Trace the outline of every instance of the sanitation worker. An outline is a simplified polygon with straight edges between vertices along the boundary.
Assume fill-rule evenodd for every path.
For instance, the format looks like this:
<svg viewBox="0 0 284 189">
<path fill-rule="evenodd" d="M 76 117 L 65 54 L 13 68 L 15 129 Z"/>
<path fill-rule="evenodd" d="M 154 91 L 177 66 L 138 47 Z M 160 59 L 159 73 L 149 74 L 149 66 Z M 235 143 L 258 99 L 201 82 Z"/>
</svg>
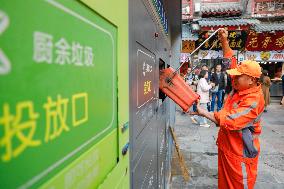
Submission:
<svg viewBox="0 0 284 189">
<path fill-rule="evenodd" d="M 217 144 L 218 146 L 218 188 L 223 189 L 253 189 L 257 176 L 257 172 L 258 158 L 260 150 L 260 145 L 258 137 L 261 132 L 260 118 L 264 109 L 264 101 L 261 86 L 258 80 L 261 75 L 261 68 L 256 61 L 245 60 L 239 65 L 232 65 L 237 68 L 227 70 L 227 72 L 232 78 L 233 91 L 230 93 L 225 101 L 224 107 L 218 112 L 209 112 L 198 105 L 197 108 L 197 113 L 215 122 L 220 128 L 218 134 Z M 232 51 L 229 47 L 227 39 L 228 32 L 222 28 L 219 32 L 219 37 L 222 43 L 223 52 L 225 57 L 229 57 L 232 56 Z"/>
</svg>

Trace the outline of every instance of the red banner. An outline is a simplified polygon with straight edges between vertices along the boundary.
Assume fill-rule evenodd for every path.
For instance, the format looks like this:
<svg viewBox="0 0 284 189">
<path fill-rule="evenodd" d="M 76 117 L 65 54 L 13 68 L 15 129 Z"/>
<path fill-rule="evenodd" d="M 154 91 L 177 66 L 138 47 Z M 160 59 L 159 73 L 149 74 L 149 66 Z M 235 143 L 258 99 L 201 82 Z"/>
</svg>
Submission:
<svg viewBox="0 0 284 189">
<path fill-rule="evenodd" d="M 284 50 L 284 32 L 282 31 L 277 32 L 273 33 L 266 32 L 264 33 L 257 33 L 254 31 L 250 30 L 247 38 L 246 45 L 246 50 L 251 51 L 271 51 L 276 50 L 276 51 L 280 50 Z"/>
</svg>

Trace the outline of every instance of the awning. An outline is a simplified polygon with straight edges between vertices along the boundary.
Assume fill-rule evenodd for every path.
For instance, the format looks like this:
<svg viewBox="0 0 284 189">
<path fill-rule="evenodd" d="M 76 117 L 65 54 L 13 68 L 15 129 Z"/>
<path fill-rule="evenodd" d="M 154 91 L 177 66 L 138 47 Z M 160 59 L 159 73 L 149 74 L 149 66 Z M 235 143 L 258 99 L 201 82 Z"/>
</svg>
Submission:
<svg viewBox="0 0 284 189">
<path fill-rule="evenodd" d="M 240 13 L 242 12 L 242 8 L 240 3 L 238 2 L 227 2 L 222 4 L 218 3 L 204 3 L 201 8 L 201 13 L 204 14 L 221 13 Z"/>
<path fill-rule="evenodd" d="M 253 26 L 255 31 L 258 32 L 264 32 L 279 31 L 284 31 L 284 23 L 262 23 L 260 24 L 256 24 Z"/>
<path fill-rule="evenodd" d="M 213 18 L 215 19 L 203 19 L 199 21 L 198 22 L 201 27 L 207 27 L 224 26 L 237 26 L 248 25 L 252 25 L 259 24 L 260 22 L 259 20 L 255 19 L 241 19 L 243 18 L 235 19 L 219 19 Z"/>
<path fill-rule="evenodd" d="M 192 33 L 190 29 L 190 25 L 188 24 L 183 24 L 182 27 L 182 40 L 197 41 L 199 37 L 197 33 Z"/>
</svg>

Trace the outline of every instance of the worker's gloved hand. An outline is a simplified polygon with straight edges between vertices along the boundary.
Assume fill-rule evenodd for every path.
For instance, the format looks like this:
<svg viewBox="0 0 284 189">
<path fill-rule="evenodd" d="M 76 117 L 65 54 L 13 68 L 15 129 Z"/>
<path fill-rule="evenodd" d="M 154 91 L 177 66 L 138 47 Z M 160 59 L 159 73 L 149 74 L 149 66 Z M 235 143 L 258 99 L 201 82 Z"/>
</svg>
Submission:
<svg viewBox="0 0 284 189">
<path fill-rule="evenodd" d="M 207 112 L 208 111 L 200 107 L 200 103 L 198 99 L 197 104 L 197 114 L 201 116 L 204 116 Z"/>
<path fill-rule="evenodd" d="M 223 28 L 219 29 L 218 34 L 219 40 L 220 40 L 222 45 L 223 55 L 224 58 L 228 58 L 231 59 L 234 53 L 232 49 L 230 48 L 228 40 L 228 31 Z"/>
<path fill-rule="evenodd" d="M 220 41 L 223 41 L 227 40 L 228 36 L 228 31 L 223 28 L 221 28 L 218 32 L 218 36 Z"/>
</svg>

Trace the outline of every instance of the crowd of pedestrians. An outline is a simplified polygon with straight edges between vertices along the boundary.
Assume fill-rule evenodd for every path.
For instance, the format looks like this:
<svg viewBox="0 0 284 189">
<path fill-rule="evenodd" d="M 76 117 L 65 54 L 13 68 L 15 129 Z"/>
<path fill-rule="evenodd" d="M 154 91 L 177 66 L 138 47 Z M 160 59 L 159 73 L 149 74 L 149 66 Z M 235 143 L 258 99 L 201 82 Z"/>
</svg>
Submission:
<svg viewBox="0 0 284 189">
<path fill-rule="evenodd" d="M 204 64 L 200 68 L 196 68 L 194 71 L 190 66 L 187 70 L 187 74 L 184 75 L 184 78 L 187 84 L 196 92 L 200 95 L 200 106 L 207 109 L 207 110 L 212 112 L 217 111 L 217 112 L 221 110 L 224 104 L 224 100 L 228 94 L 232 91 L 232 84 L 231 77 L 227 76 L 226 69 L 222 67 L 222 64 L 217 64 L 209 70 L 208 66 Z M 262 74 L 260 80 L 259 80 L 261 84 L 262 88 L 263 95 L 265 102 L 265 108 L 264 112 L 267 112 L 267 107 L 270 103 L 270 91 L 271 81 L 268 75 L 268 70 L 262 70 Z M 194 123 L 204 127 L 209 127 L 209 125 L 206 118 L 195 115 L 191 117 L 191 118 Z M 282 77 L 283 99 L 282 97 L 280 104 L 284 105 L 284 74 Z M 192 110 L 194 113 L 196 110 L 196 105 L 193 105 Z"/>
<path fill-rule="evenodd" d="M 225 97 L 232 89 L 230 78 L 227 75 L 221 64 L 218 64 L 209 70 L 208 66 L 204 64 L 201 68 L 197 68 L 193 72 L 191 67 L 188 68 L 187 73 L 184 77 L 187 84 L 196 92 L 200 95 L 200 102 L 201 106 L 206 108 L 209 111 L 213 111 L 217 109 L 217 111 L 221 110 Z M 207 122 L 206 118 L 201 117 L 197 116 L 192 116 L 192 121 L 197 124 L 204 127 L 208 127 L 210 126 Z M 196 111 L 196 105 L 193 106 L 193 111 Z M 217 106 L 215 105 L 217 101 Z"/>
</svg>

